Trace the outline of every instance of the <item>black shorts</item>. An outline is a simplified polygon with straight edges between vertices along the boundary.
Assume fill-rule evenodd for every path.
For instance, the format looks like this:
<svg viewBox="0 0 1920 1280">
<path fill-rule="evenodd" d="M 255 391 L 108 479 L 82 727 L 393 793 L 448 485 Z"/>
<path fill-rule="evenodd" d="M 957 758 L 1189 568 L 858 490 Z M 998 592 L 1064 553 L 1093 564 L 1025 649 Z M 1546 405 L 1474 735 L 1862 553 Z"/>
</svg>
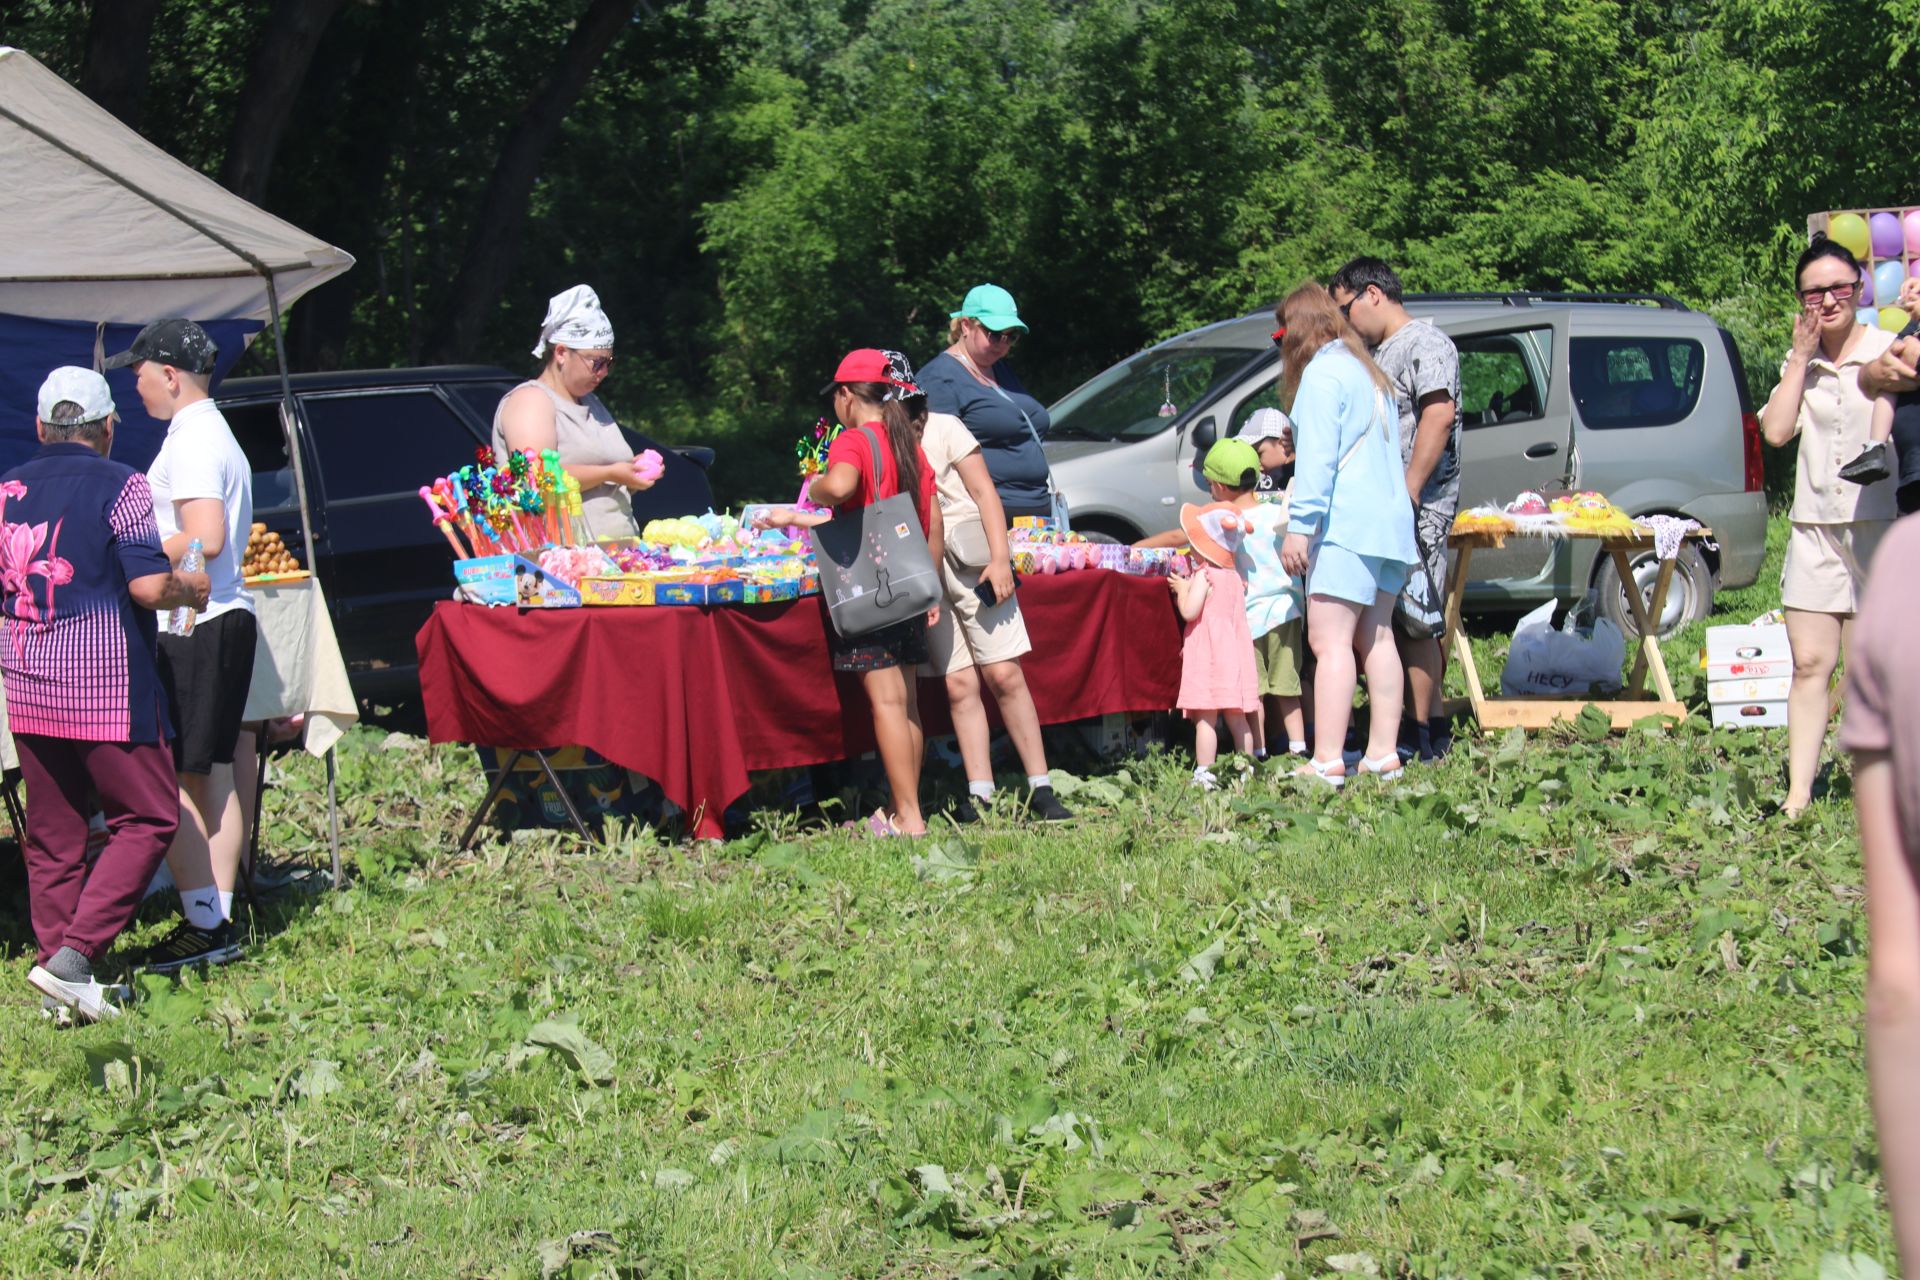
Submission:
<svg viewBox="0 0 1920 1280">
<path fill-rule="evenodd" d="M 251 683 L 258 627 L 254 615 L 245 609 L 234 609 L 198 623 L 190 636 L 182 637 L 164 633 L 159 636 L 159 675 L 174 733 L 173 750 L 176 770 L 181 773 L 208 774 L 214 764 L 231 764 Z"/>
<path fill-rule="evenodd" d="M 859 673 L 896 667 L 914 667 L 928 660 L 926 623 L 924 617 L 915 617 L 862 636 L 850 639 L 839 636 L 830 626 L 827 632 L 833 671 Z"/>
</svg>

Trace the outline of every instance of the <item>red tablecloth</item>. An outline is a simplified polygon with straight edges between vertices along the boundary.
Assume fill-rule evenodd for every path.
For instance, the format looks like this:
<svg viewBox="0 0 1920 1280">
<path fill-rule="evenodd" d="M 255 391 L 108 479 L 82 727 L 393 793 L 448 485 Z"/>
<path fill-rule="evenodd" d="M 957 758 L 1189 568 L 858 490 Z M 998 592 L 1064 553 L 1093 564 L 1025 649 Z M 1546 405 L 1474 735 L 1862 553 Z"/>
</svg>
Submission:
<svg viewBox="0 0 1920 1280">
<path fill-rule="evenodd" d="M 827 649 L 824 610 L 817 597 L 784 604 L 718 608 L 648 607 L 542 610 L 442 602 L 416 637 L 430 740 L 526 749 L 580 745 L 653 780 L 689 814 L 699 837 L 718 837 L 724 806 L 748 791 L 748 771 L 835 761 L 874 749 L 871 717 L 855 677 L 833 675 Z M 1174 704 L 1180 673 L 1181 628 L 1164 580 L 1097 570 L 1022 579 L 1019 600 L 1035 650 L 1023 662 L 1041 722 L 1057 723 L 1110 713 L 1163 710 Z M 922 715 L 931 733 L 944 732 L 948 716 L 942 684 L 920 683 Z"/>
</svg>

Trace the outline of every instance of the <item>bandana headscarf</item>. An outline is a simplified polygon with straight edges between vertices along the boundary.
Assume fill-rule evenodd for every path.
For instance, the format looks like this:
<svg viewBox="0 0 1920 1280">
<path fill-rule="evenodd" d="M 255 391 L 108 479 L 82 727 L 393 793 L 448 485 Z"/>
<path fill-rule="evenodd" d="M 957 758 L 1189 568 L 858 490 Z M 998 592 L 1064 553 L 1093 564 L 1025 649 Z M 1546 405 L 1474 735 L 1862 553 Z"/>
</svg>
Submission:
<svg viewBox="0 0 1920 1280">
<path fill-rule="evenodd" d="M 551 345 L 562 345 L 577 349 L 593 349 L 612 348 L 615 335 L 610 320 L 601 308 L 596 292 L 589 286 L 581 284 L 551 298 L 539 340 L 531 353 L 536 357 L 544 356 Z"/>
<path fill-rule="evenodd" d="M 891 388 L 883 397 L 883 401 L 902 400 L 927 394 L 914 381 L 914 375 L 906 356 L 901 352 L 890 350 L 882 350 L 887 362 L 887 372 L 884 380 Z"/>
</svg>

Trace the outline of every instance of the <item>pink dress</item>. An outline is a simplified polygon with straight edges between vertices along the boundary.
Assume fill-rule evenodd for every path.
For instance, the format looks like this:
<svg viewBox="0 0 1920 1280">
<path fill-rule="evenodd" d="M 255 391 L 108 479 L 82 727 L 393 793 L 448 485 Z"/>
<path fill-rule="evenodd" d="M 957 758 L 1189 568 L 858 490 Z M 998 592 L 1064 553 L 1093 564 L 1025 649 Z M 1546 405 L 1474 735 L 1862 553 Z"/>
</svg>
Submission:
<svg viewBox="0 0 1920 1280">
<path fill-rule="evenodd" d="M 1236 571 L 1207 565 L 1198 570 L 1208 576 L 1210 591 L 1199 616 L 1186 624 L 1182 655 L 1183 667 L 1176 707 L 1186 713 L 1232 710 L 1251 712 L 1259 707 L 1253 642 L 1246 618 L 1245 584 Z"/>
</svg>

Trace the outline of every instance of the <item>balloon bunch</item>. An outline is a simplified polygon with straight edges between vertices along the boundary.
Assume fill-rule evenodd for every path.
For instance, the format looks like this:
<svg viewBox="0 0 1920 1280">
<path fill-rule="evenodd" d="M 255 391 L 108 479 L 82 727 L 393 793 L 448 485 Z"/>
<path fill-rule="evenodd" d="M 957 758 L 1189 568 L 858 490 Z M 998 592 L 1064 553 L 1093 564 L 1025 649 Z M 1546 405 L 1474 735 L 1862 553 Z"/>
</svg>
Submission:
<svg viewBox="0 0 1920 1280">
<path fill-rule="evenodd" d="M 581 499 L 579 482 L 563 469 L 556 450 L 508 452 L 505 467 L 497 466 L 493 449 L 483 446 L 476 450 L 476 465 L 466 466 L 419 489 L 419 495 L 458 558 L 509 553 L 530 553 L 548 545 L 571 545 L 588 540 L 580 537 Z"/>
<path fill-rule="evenodd" d="M 825 471 L 828 450 L 843 428 L 838 423 L 821 416 L 813 426 L 811 437 L 803 434 L 796 442 L 796 452 L 799 472 L 803 480 Z"/>
</svg>

